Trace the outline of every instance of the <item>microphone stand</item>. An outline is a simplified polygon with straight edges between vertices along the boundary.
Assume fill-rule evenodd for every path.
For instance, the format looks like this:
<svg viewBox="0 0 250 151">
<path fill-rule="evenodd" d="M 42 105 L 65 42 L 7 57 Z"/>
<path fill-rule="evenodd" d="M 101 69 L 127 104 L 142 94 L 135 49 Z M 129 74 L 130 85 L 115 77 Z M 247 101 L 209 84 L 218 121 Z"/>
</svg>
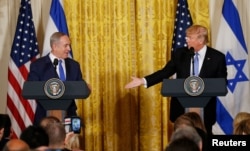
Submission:
<svg viewBox="0 0 250 151">
<path fill-rule="evenodd" d="M 194 76 L 195 75 L 194 70 L 194 57 L 195 53 L 194 52 L 194 48 L 192 47 L 188 50 L 190 51 L 190 55 L 192 60 L 192 75 Z"/>
<path fill-rule="evenodd" d="M 194 70 L 194 55 L 192 55 L 192 75 L 194 76 L 195 75 Z"/>
<path fill-rule="evenodd" d="M 59 77 L 57 73 L 57 69 L 56 71 L 58 63 L 58 59 L 56 57 L 53 62 L 54 68 L 56 70 L 54 70 L 57 78 L 59 78 Z"/>
</svg>

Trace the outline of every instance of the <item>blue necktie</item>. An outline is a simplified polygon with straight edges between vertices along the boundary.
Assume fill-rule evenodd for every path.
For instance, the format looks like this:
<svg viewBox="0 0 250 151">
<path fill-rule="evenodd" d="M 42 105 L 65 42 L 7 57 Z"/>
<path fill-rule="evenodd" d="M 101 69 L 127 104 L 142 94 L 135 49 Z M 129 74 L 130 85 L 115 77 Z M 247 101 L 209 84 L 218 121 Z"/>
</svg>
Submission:
<svg viewBox="0 0 250 151">
<path fill-rule="evenodd" d="M 198 53 L 195 53 L 194 60 L 194 75 L 197 76 L 199 75 L 199 57 L 198 59 L 199 55 Z"/>
<path fill-rule="evenodd" d="M 59 60 L 59 74 L 60 80 L 65 81 L 66 80 L 63 67 L 62 64 L 62 60 Z"/>
</svg>

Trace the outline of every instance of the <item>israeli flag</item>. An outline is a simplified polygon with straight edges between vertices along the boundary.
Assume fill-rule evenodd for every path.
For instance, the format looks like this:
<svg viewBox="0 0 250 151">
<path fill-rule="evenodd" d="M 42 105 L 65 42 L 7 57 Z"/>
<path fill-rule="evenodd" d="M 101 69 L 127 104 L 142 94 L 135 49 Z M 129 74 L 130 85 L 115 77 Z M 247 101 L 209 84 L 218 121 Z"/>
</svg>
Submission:
<svg viewBox="0 0 250 151">
<path fill-rule="evenodd" d="M 68 30 L 66 19 L 64 11 L 63 4 L 62 0 L 52 0 L 51 4 L 50 13 L 46 29 L 44 42 L 43 45 L 43 49 L 42 56 L 44 56 L 48 54 L 51 50 L 50 43 L 50 36 L 55 32 L 59 31 L 65 33 L 69 35 Z M 72 58 L 72 50 L 71 52 L 71 56 L 68 56 Z"/>
<path fill-rule="evenodd" d="M 249 112 L 250 103 L 249 98 L 250 91 L 249 86 L 248 52 L 244 38 L 243 32 L 241 27 L 241 23 L 237 8 L 233 0 L 224 0 L 222 11 L 222 16 L 216 43 L 215 48 L 221 51 L 226 55 L 226 59 L 228 74 L 228 84 L 227 86 L 228 90 L 228 94 L 224 97 L 218 97 L 217 104 L 217 122 L 213 128 L 213 134 L 232 134 L 233 130 L 233 120 L 237 113 L 244 111 L 245 112 Z"/>
</svg>

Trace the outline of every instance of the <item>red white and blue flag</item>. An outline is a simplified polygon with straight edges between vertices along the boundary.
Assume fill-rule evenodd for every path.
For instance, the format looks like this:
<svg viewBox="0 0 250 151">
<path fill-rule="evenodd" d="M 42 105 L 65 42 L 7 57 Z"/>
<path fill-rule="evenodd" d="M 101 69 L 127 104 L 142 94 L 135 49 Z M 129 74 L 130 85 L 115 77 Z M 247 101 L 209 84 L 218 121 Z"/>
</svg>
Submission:
<svg viewBox="0 0 250 151">
<path fill-rule="evenodd" d="M 186 38 L 186 36 L 185 32 L 187 28 L 191 26 L 193 23 L 191 15 L 188 7 L 188 3 L 187 0 L 178 0 L 176 13 L 175 20 L 174 30 L 172 42 L 172 51 L 173 51 L 178 48 L 183 47 L 187 47 L 185 36 Z"/>
<path fill-rule="evenodd" d="M 29 67 L 32 61 L 39 57 L 39 53 L 38 46 L 35 29 L 33 22 L 33 20 L 30 0 L 21 0 L 21 4 L 18 18 L 17 23 L 16 30 L 12 46 L 10 55 L 10 59 L 8 69 L 8 81 L 7 104 L 7 112 L 11 118 L 12 126 L 14 133 L 14 138 L 18 138 L 23 130 L 29 125 L 33 124 L 35 110 L 36 108 L 36 102 L 33 100 L 27 100 L 22 97 L 22 91 L 23 85 L 27 78 L 29 71 Z"/>
</svg>

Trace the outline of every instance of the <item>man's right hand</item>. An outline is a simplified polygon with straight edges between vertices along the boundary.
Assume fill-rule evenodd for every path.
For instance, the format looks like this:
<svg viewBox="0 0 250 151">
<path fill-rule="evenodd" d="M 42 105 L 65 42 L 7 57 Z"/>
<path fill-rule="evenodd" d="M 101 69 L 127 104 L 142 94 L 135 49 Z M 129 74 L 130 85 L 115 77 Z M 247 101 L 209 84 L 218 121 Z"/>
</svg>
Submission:
<svg viewBox="0 0 250 151">
<path fill-rule="evenodd" d="M 144 84 L 144 80 L 141 78 L 135 77 L 131 77 L 132 79 L 132 81 L 127 84 L 126 84 L 125 88 L 127 89 L 137 87 Z"/>
</svg>

